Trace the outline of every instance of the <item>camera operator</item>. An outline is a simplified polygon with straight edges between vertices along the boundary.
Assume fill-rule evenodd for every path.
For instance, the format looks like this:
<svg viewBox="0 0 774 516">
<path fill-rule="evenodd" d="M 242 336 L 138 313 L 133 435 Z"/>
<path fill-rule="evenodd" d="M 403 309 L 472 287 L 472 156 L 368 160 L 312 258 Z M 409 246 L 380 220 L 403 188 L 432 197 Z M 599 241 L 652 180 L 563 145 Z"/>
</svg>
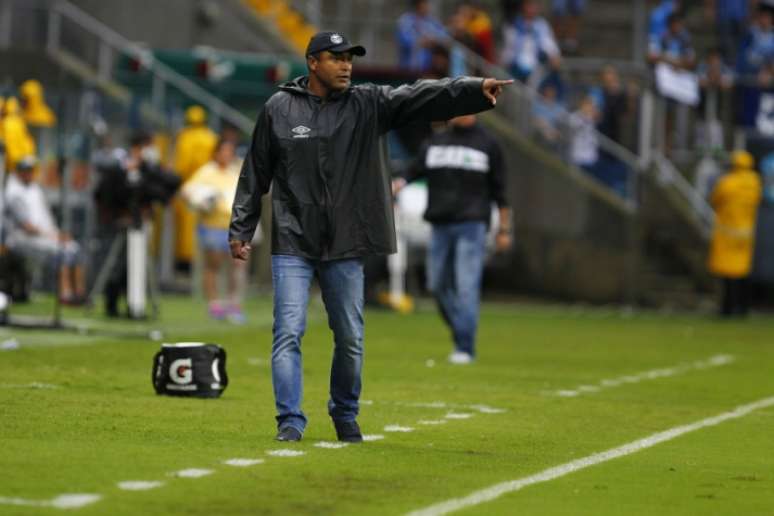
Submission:
<svg viewBox="0 0 774 516">
<path fill-rule="evenodd" d="M 153 203 L 168 204 L 180 185 L 180 178 L 160 166 L 159 155 L 150 135 L 144 132 L 138 132 L 131 137 L 128 152 L 118 149 L 96 164 L 99 174 L 99 180 L 95 192 L 99 221 L 98 232 L 102 259 L 97 263 L 104 263 L 113 245 L 121 245 L 122 252 L 114 262 L 104 289 L 106 314 L 111 318 L 119 315 L 118 304 L 121 294 L 125 292 L 127 284 L 127 229 L 142 229 L 144 221 L 150 218 Z"/>
</svg>

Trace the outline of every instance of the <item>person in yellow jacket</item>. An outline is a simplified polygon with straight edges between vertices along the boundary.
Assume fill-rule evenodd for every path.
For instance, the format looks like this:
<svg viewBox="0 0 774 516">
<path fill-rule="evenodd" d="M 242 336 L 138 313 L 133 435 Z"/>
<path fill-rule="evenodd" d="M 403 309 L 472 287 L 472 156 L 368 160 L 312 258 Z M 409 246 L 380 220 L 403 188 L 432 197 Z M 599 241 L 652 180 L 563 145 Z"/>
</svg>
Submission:
<svg viewBox="0 0 774 516">
<path fill-rule="evenodd" d="M 746 315 L 749 309 L 749 295 L 747 281 L 752 265 L 755 229 L 758 208 L 762 195 L 762 186 L 760 176 L 754 169 L 754 159 L 747 151 L 735 151 L 732 156 L 730 171 L 719 179 L 711 195 L 710 201 L 716 213 L 716 217 L 708 262 L 709 271 L 723 280 L 723 296 L 721 310 L 721 316 Z"/>
<path fill-rule="evenodd" d="M 6 171 L 14 171 L 18 162 L 28 156 L 32 156 L 36 155 L 36 145 L 34 140 L 28 130 L 27 125 L 21 113 L 19 101 L 14 97 L 10 97 L 4 102 L 2 113 L 2 119 L 0 119 L 0 139 L 4 141 L 6 157 Z"/>
<path fill-rule="evenodd" d="M 46 103 L 44 97 L 44 91 L 40 81 L 31 79 L 24 82 L 20 87 L 21 100 L 24 107 L 24 117 L 28 125 L 35 128 L 51 128 L 55 126 L 56 122 L 56 116 Z"/>
<path fill-rule="evenodd" d="M 193 105 L 186 110 L 185 118 L 187 126 L 180 132 L 177 138 L 173 168 L 185 183 L 194 173 L 211 159 L 218 140 L 217 136 L 206 124 L 207 116 L 205 111 L 201 106 Z M 176 234 L 175 253 L 176 261 L 189 266 L 195 250 L 195 230 L 196 220 L 195 213 L 179 198 L 174 204 Z"/>
<path fill-rule="evenodd" d="M 242 164 L 236 158 L 236 147 L 234 142 L 229 140 L 220 140 L 217 144 L 213 159 L 196 171 L 183 186 L 182 196 L 199 215 L 199 221 L 197 230 L 198 242 L 203 251 L 204 262 L 203 289 L 208 302 L 209 315 L 215 319 L 225 319 L 235 323 L 244 323 L 244 315 L 241 306 L 241 292 L 246 270 L 246 262 L 231 259 L 228 235 L 232 208 Z M 219 271 L 225 262 L 229 270 L 226 300 L 219 298 L 217 282 Z"/>
</svg>

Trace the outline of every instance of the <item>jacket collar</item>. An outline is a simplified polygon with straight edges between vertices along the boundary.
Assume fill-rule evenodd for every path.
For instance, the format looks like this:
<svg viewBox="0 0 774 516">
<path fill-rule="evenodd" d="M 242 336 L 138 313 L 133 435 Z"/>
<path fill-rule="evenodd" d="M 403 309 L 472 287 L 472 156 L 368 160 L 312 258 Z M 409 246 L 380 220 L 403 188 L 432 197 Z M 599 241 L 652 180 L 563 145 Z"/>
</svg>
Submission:
<svg viewBox="0 0 774 516">
<path fill-rule="evenodd" d="M 308 89 L 308 83 L 309 79 L 308 76 L 299 76 L 291 81 L 285 82 L 279 86 L 280 90 L 296 94 L 304 95 L 317 100 L 321 98 L 313 94 Z M 334 101 L 339 99 L 348 94 L 352 87 L 350 86 L 347 90 L 340 92 L 334 92 L 329 95 L 328 101 Z"/>
</svg>

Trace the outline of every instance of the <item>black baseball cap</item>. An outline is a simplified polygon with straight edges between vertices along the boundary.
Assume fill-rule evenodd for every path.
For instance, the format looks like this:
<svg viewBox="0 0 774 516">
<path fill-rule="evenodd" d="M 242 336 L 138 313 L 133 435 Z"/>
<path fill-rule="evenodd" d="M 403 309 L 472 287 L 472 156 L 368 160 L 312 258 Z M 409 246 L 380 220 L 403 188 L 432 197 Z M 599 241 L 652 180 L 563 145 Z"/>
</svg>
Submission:
<svg viewBox="0 0 774 516">
<path fill-rule="evenodd" d="M 326 50 L 332 52 L 339 53 L 350 52 L 354 55 L 362 57 L 366 55 L 366 51 L 364 47 L 359 45 L 352 45 L 346 37 L 337 32 L 325 31 L 316 34 L 311 38 L 307 47 L 305 55 L 309 56 Z"/>
</svg>

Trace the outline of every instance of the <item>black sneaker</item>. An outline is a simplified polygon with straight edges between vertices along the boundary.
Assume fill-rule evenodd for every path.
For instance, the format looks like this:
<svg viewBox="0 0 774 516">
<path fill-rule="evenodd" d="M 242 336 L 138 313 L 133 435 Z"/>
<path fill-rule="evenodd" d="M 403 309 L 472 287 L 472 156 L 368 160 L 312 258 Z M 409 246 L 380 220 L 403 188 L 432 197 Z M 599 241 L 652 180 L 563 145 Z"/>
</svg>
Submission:
<svg viewBox="0 0 774 516">
<path fill-rule="evenodd" d="M 334 421 L 334 425 L 336 430 L 338 440 L 344 442 L 358 443 L 363 441 L 363 437 L 357 421 L 343 422 Z"/>
<path fill-rule="evenodd" d="M 274 440 L 281 441 L 299 441 L 302 439 L 302 435 L 300 431 L 295 428 L 291 426 L 285 426 L 287 427 L 280 428 Z"/>
</svg>

